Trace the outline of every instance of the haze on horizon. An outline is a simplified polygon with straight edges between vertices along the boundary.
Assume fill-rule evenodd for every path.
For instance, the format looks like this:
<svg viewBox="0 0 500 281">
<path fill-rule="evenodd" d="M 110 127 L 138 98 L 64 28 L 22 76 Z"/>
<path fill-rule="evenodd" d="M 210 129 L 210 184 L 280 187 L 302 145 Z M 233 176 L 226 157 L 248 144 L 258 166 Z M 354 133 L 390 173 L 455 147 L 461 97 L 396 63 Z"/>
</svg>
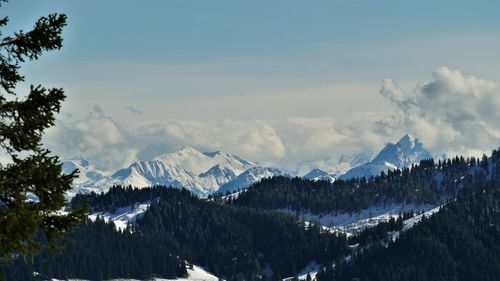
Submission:
<svg viewBox="0 0 500 281">
<path fill-rule="evenodd" d="M 171 152 L 187 144 L 202 150 L 223 150 L 263 164 L 302 163 L 366 151 L 377 152 L 386 142 L 396 142 L 405 132 L 416 136 L 436 155 L 449 154 L 478 155 L 500 146 L 500 79 L 499 3 L 494 1 L 422 1 L 411 3 L 396 1 L 318 1 L 313 4 L 305 1 L 253 1 L 249 3 L 230 1 L 191 2 L 181 1 L 107 1 L 21 0 L 3 4 L 13 26 L 28 29 L 39 16 L 54 12 L 67 13 L 70 22 L 64 33 L 65 43 L 62 51 L 49 53 L 38 62 L 28 63 L 22 69 L 29 81 L 19 89 L 24 91 L 30 83 L 64 87 L 68 97 L 55 129 L 49 131 L 45 142 L 54 152 L 65 157 L 83 154 L 105 167 L 118 168 L 155 153 Z"/>
</svg>

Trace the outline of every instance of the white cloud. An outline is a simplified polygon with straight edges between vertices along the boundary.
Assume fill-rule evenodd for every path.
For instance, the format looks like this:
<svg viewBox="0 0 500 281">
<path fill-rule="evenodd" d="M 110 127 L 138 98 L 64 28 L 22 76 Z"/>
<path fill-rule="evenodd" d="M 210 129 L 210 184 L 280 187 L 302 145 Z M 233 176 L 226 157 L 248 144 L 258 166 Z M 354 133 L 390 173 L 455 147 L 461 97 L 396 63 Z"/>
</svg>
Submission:
<svg viewBox="0 0 500 281">
<path fill-rule="evenodd" d="M 210 121 L 181 121 L 183 120 L 164 123 L 160 123 L 145 125 L 140 127 L 134 131 L 135 135 L 140 139 L 149 144 L 166 143 L 171 145 L 163 148 L 165 150 L 171 150 L 177 146 L 188 145 L 194 146 L 201 149 L 216 150 L 222 150 L 234 153 L 238 153 L 243 156 L 248 156 L 265 154 L 272 158 L 282 158 L 285 152 L 285 148 L 280 137 L 276 134 L 275 129 L 264 121 L 254 120 L 232 120 Z M 160 145 L 156 145 L 154 149 L 160 149 Z"/>
<path fill-rule="evenodd" d="M 136 150 L 131 144 L 130 137 L 122 127 L 110 117 L 105 115 L 100 108 L 96 106 L 89 114 L 87 118 L 69 123 L 65 123 L 59 120 L 56 122 L 56 126 L 48 130 L 44 140 L 45 144 L 55 153 L 64 158 L 68 158 L 80 155 L 84 155 L 95 160 L 103 166 L 110 166 L 115 167 L 124 163 L 130 156 L 130 151 Z"/>
<path fill-rule="evenodd" d="M 393 120 L 389 115 L 381 114 L 354 115 L 341 118 L 290 118 L 267 120 L 231 119 L 215 121 L 199 120 L 181 120 L 166 122 L 149 123 L 135 128 L 125 128 L 110 117 L 103 114 L 90 114 L 86 119 L 77 121 L 71 125 L 60 122 L 47 136 L 45 142 L 56 153 L 67 158 L 82 154 L 94 160 L 100 165 L 116 169 L 127 165 L 134 161 L 149 159 L 158 155 L 176 150 L 185 145 L 189 145 L 204 151 L 222 150 L 242 157 L 268 165 L 276 165 L 298 170 L 299 163 L 317 159 L 337 159 L 343 154 L 352 154 L 367 150 L 377 150 L 388 140 L 396 140 L 402 132 L 398 131 L 396 126 L 391 125 Z"/>
<path fill-rule="evenodd" d="M 425 144 L 437 153 L 476 155 L 478 151 L 485 152 L 497 147 L 500 142 L 500 99 L 500 88 L 497 83 L 480 79 L 473 76 L 467 76 L 457 70 L 453 70 L 446 67 L 440 67 L 434 71 L 431 81 L 418 84 L 411 93 L 406 93 L 391 80 L 384 80 L 380 94 L 388 99 L 400 110 L 401 118 L 409 132 L 421 138 Z"/>
</svg>

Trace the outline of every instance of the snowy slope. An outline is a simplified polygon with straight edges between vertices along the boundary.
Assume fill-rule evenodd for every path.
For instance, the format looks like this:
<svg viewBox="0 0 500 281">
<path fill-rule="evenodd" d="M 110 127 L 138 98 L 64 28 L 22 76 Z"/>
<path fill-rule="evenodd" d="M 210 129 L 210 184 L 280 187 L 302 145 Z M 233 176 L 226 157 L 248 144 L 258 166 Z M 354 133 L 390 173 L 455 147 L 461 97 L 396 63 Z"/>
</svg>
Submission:
<svg viewBox="0 0 500 281">
<path fill-rule="evenodd" d="M 88 215 L 88 218 L 93 221 L 98 217 L 102 218 L 106 221 L 113 221 L 117 230 L 122 230 L 126 229 L 128 223 L 134 224 L 143 214 L 149 207 L 151 202 L 144 202 L 142 203 L 137 203 L 131 206 L 120 208 L 113 212 L 95 212 Z"/>
<path fill-rule="evenodd" d="M 365 228 L 374 226 L 381 222 L 386 222 L 392 217 L 396 218 L 402 213 L 411 211 L 416 212 L 424 211 L 425 212 L 435 209 L 437 205 L 431 205 L 425 204 L 421 205 L 411 204 L 390 204 L 383 206 L 385 205 L 372 206 L 357 213 L 327 213 L 316 215 L 309 212 L 303 212 L 297 213 L 287 209 L 280 209 L 277 211 L 297 215 L 301 221 L 312 222 L 317 222 L 321 225 L 330 229 L 335 232 L 342 232 L 349 235 L 357 233 Z"/>
<path fill-rule="evenodd" d="M 414 216 L 408 219 L 403 221 L 403 229 L 400 231 L 395 231 L 388 233 L 388 237 L 393 241 L 397 239 L 401 233 L 412 228 L 422 220 L 423 216 L 429 217 L 438 212 L 442 205 L 429 209 L 429 205 L 415 206 L 417 205 L 401 206 L 395 209 L 390 209 L 382 208 L 387 210 L 387 212 L 367 219 L 359 220 L 349 225 L 353 231 L 349 232 L 346 226 L 342 226 L 322 227 L 330 230 L 332 233 L 341 232 L 349 236 L 366 228 L 375 226 L 379 223 L 388 221 L 391 217 L 396 219 L 399 211 L 404 211 L 420 209 L 417 207 L 424 207 L 425 212 Z M 321 267 L 317 262 L 313 260 L 296 275 L 300 281 L 307 280 L 307 276 L 308 274 L 314 281 Z M 349 245 L 349 246 L 353 252 L 359 250 L 359 244 Z M 281 280 L 285 281 L 293 281 L 295 277 L 288 277 Z M 347 261 L 351 259 L 352 255 L 348 255 L 345 259 Z M 335 262 L 331 265 L 335 268 Z M 305 225 L 308 225 L 307 221 Z"/>
<path fill-rule="evenodd" d="M 415 163 L 419 163 L 421 160 L 428 159 L 432 158 L 431 154 L 426 150 L 421 142 L 417 139 L 407 134 L 400 139 L 396 144 L 388 143 L 384 148 L 371 162 L 374 163 L 380 163 L 387 162 L 399 168 L 408 167 Z"/>
<path fill-rule="evenodd" d="M 249 186 L 253 183 L 257 182 L 264 178 L 267 178 L 275 176 L 286 176 L 287 174 L 280 170 L 275 168 L 265 167 L 254 167 L 249 169 L 241 174 L 234 180 L 223 185 L 215 192 L 217 193 L 224 194 L 228 192 L 233 192 L 245 188 Z"/>
<path fill-rule="evenodd" d="M 99 180 L 109 175 L 110 173 L 106 171 L 97 168 L 91 161 L 82 156 L 77 157 L 65 160 L 62 161 L 62 168 L 64 174 L 69 174 L 78 168 L 79 172 L 78 178 L 73 181 L 77 184 L 82 184 L 86 182 Z"/>
<path fill-rule="evenodd" d="M 79 156 L 70 159 L 62 160 L 62 168 L 64 174 L 68 174 L 72 173 L 76 168 L 79 172 L 78 177 L 74 179 L 73 184 L 73 189 L 66 194 L 69 197 L 71 197 L 78 193 L 87 193 L 92 191 L 97 192 L 103 191 L 103 186 L 105 192 L 111 184 L 109 179 L 111 174 L 110 172 L 97 168 L 93 162 L 83 156 Z"/>
<path fill-rule="evenodd" d="M 176 152 L 166 154 L 153 158 L 153 161 L 157 161 L 162 163 L 166 166 L 174 166 L 180 169 L 192 172 L 194 174 L 200 174 L 219 164 L 232 170 L 238 175 L 249 168 L 257 165 L 258 164 L 241 159 L 240 157 L 219 151 L 215 152 L 205 152 L 203 153 L 191 147 L 187 146 Z"/>
<path fill-rule="evenodd" d="M 380 175 L 381 172 L 385 172 L 389 170 L 393 170 L 397 168 L 402 168 L 409 167 L 413 164 L 417 164 L 422 160 L 428 159 L 432 158 L 431 154 L 427 151 L 421 142 L 417 139 L 409 135 L 405 135 L 395 144 L 389 143 L 377 154 L 373 160 L 366 164 L 355 167 L 340 177 L 342 179 L 360 178 Z"/>
</svg>

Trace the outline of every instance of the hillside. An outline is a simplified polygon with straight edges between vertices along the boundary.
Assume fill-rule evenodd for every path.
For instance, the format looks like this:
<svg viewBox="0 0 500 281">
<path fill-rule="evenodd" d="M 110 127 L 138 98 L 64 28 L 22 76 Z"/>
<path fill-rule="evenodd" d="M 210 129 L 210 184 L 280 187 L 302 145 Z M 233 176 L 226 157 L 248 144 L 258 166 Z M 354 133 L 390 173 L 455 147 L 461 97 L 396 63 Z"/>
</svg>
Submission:
<svg viewBox="0 0 500 281">
<path fill-rule="evenodd" d="M 351 260 L 337 265 L 334 271 L 325 267 L 317 276 L 319 281 L 332 281 L 371 280 L 375 281 L 426 280 L 455 280 L 459 281 L 478 280 L 500 280 L 500 204 L 500 186 L 496 184 L 467 185 L 460 193 L 457 198 L 444 205 L 439 212 L 428 218 L 424 218 L 421 223 L 409 230 L 400 234 L 398 239 L 387 244 L 383 243 L 377 243 L 353 256 Z"/>
<path fill-rule="evenodd" d="M 114 187 L 106 194 L 77 195 L 72 205 L 87 204 L 93 205 L 92 211 L 98 210 L 111 212 L 127 206 L 132 202 L 150 202 L 149 206 L 134 223 L 126 225 L 124 231 L 116 229 L 115 225 L 99 217 L 84 222 L 73 232 L 67 238 L 73 241 L 59 254 L 44 253 L 34 258 L 34 263 L 26 263 L 19 259 L 9 268 L 0 270 L 11 280 L 32 280 L 32 272 L 59 279 L 76 278 L 95 280 L 118 278 L 146 279 L 155 276 L 163 278 L 183 277 L 186 273 L 185 261 L 206 267 L 210 272 L 227 280 L 251 280 L 262 274 L 263 269 L 268 269 L 268 277 L 276 278 L 293 275 L 313 259 L 325 262 L 348 253 L 347 240 L 345 236 L 331 233 L 315 225 L 306 226 L 291 216 L 278 213 L 218 204 L 210 201 L 198 199 L 185 190 L 162 187 L 147 189 L 137 189 Z"/>
</svg>

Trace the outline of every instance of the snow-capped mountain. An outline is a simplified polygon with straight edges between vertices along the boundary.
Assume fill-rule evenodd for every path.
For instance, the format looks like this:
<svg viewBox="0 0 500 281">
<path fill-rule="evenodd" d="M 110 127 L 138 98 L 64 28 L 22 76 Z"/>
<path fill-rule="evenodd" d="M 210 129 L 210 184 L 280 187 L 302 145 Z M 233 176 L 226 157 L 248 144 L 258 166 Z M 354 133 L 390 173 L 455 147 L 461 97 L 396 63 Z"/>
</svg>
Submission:
<svg viewBox="0 0 500 281">
<path fill-rule="evenodd" d="M 433 158 L 430 154 L 419 140 L 407 134 L 400 139 L 396 144 L 389 143 L 377 154 L 373 160 L 363 165 L 358 166 L 350 170 L 339 178 L 344 179 L 367 177 L 378 175 L 382 172 L 399 168 L 409 167 L 413 164 L 418 164 L 421 160 Z"/>
<path fill-rule="evenodd" d="M 314 169 L 302 177 L 305 179 L 307 179 L 315 181 L 323 180 L 324 181 L 334 182 L 336 178 L 336 175 L 334 174 L 330 174 L 322 170 L 318 169 Z"/>
<path fill-rule="evenodd" d="M 65 161 L 66 165 L 65 171 L 70 172 L 77 167 L 87 177 L 75 181 L 74 192 L 106 191 L 111 185 L 121 185 L 139 187 L 146 187 L 156 185 L 162 185 L 186 188 L 198 196 L 205 197 L 217 191 L 224 185 L 226 190 L 231 190 L 244 188 L 265 177 L 284 174 L 278 169 L 259 166 L 257 163 L 247 161 L 237 156 L 219 151 L 213 152 L 201 152 L 191 147 L 185 147 L 178 151 L 158 156 L 150 160 L 135 162 L 128 167 L 117 171 L 111 175 L 107 174 L 93 175 L 92 171 L 97 171 L 87 160 L 77 161 Z"/>
<path fill-rule="evenodd" d="M 146 187 L 156 185 L 163 185 L 189 189 L 196 196 L 205 197 L 214 193 L 226 193 L 247 187 L 263 178 L 281 175 L 295 175 L 299 173 L 287 173 L 277 168 L 265 167 L 253 162 L 247 161 L 237 156 L 220 151 L 212 152 L 201 152 L 191 147 L 185 147 L 178 151 L 157 156 L 150 160 L 135 162 L 128 167 L 117 171 L 113 174 L 99 169 L 90 161 L 83 157 L 79 157 L 63 161 L 63 168 L 65 173 L 69 173 L 76 169 L 80 170 L 80 174 L 74 183 L 74 189 L 71 195 L 80 192 L 84 193 L 92 191 L 98 192 L 105 191 L 113 185 L 130 185 L 136 187 Z M 349 156 L 344 155 L 336 159 L 330 158 L 322 162 L 310 162 L 309 172 L 304 172 L 304 178 L 315 180 L 326 180 L 332 182 L 342 173 L 341 179 L 378 175 L 384 171 L 407 167 L 424 159 L 432 158 L 430 154 L 417 139 L 406 135 L 395 144 L 388 144 L 370 161 L 372 153 L 366 152 Z"/>
<path fill-rule="evenodd" d="M 380 163 L 387 162 L 399 168 L 408 167 L 415 163 L 419 163 L 421 160 L 428 159 L 432 158 L 431 154 L 424 148 L 422 143 L 417 139 L 407 134 L 395 144 L 388 143 L 381 152 L 372 160 L 372 163 Z"/>
<path fill-rule="evenodd" d="M 286 173 L 276 168 L 264 167 L 257 166 L 253 167 L 242 173 L 235 179 L 223 185 L 218 189 L 216 193 L 223 194 L 245 188 L 249 186 L 253 183 L 257 182 L 262 179 L 275 176 L 286 176 Z"/>
<path fill-rule="evenodd" d="M 78 177 L 74 179 L 73 184 L 73 188 L 67 194 L 68 197 L 73 197 L 75 194 L 80 193 L 98 192 L 105 191 L 113 184 L 109 181 L 111 173 L 105 170 L 96 167 L 94 163 L 83 156 L 80 156 L 69 159 L 62 160 L 62 168 L 64 174 L 69 174 L 78 168 Z"/>
<path fill-rule="evenodd" d="M 191 147 L 185 147 L 179 151 L 159 156 L 151 160 L 136 162 L 124 169 L 118 171 L 112 175 L 113 182 L 139 187 L 143 187 L 155 185 L 165 185 L 177 187 L 183 187 L 200 196 L 206 196 L 218 190 L 220 186 L 236 179 L 238 175 L 251 168 L 258 166 L 257 164 L 223 152 L 207 152 L 203 153 Z"/>
<path fill-rule="evenodd" d="M 361 165 L 350 170 L 345 174 L 340 176 L 340 179 L 345 179 L 360 178 L 364 177 L 367 178 L 371 176 L 376 176 L 381 174 L 381 172 L 385 172 L 389 170 L 394 170 L 398 168 L 394 165 L 388 162 L 376 163 L 370 162 L 363 165 Z"/>
<path fill-rule="evenodd" d="M 342 154 L 339 156 L 332 156 L 323 158 L 298 162 L 282 162 L 277 166 L 290 174 L 304 177 L 313 170 L 317 169 L 333 176 L 344 174 L 353 168 L 366 163 L 372 159 L 373 153 L 367 150 L 362 150 L 360 153 Z"/>
<path fill-rule="evenodd" d="M 106 171 L 97 168 L 91 161 L 87 159 L 83 156 L 79 156 L 74 158 L 62 161 L 62 168 L 64 174 L 71 174 L 74 170 L 78 169 L 79 173 L 77 179 L 76 177 L 73 183 L 80 184 L 91 181 L 96 181 L 101 179 L 109 175 L 110 173 Z"/>
</svg>

